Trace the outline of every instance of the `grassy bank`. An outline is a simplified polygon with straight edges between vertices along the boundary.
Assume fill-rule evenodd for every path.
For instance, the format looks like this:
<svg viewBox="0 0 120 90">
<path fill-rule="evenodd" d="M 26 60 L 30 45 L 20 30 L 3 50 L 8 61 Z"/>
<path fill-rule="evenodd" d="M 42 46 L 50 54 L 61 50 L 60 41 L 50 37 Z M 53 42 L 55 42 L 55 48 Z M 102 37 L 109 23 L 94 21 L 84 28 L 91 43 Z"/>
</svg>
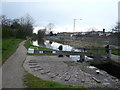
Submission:
<svg viewBox="0 0 120 90">
<path fill-rule="evenodd" d="M 105 53 L 105 50 L 87 50 L 87 52 L 94 52 L 101 53 Z M 119 55 L 120 57 L 120 51 L 118 50 L 112 50 L 112 54 L 117 55 Z"/>
<path fill-rule="evenodd" d="M 88 88 L 83 86 L 79 86 L 65 85 L 54 81 L 44 80 L 37 77 L 29 73 L 27 73 L 26 75 L 25 73 L 24 79 L 24 83 L 27 87 L 28 88 L 40 88 L 38 89 L 43 88 L 48 88 L 52 90 L 55 89 L 56 90 L 57 89 L 61 89 L 59 90 L 66 88 L 66 89 L 71 90 L 71 89 L 74 90 L 86 90 L 91 89 L 89 90 L 94 89 L 96 89 L 94 90 L 99 89 L 103 89 L 101 88 L 105 89 L 104 88 L 110 89 L 109 88 L 108 86 L 103 86 L 99 87 L 101 86 L 91 87 Z"/>
<path fill-rule="evenodd" d="M 105 53 L 105 50 L 87 50 L 87 52 L 94 52 L 101 53 Z M 120 57 L 120 51 L 118 50 L 112 50 L 112 54 L 117 55 L 119 55 Z M 86 47 L 89 48 L 93 48 L 94 49 L 95 48 L 104 49 L 106 48 L 100 47 Z"/>
<path fill-rule="evenodd" d="M 80 89 L 81 88 L 83 90 L 88 90 L 86 88 L 82 86 L 79 86 L 77 87 L 78 86 L 74 87 L 76 86 L 66 85 L 62 84 L 57 82 L 45 80 L 39 79 L 41 78 L 36 77 L 31 74 L 27 73 L 25 76 L 24 80 L 25 84 L 27 87 L 28 88 L 79 88 Z"/>
<path fill-rule="evenodd" d="M 118 50 L 114 50 L 113 49 L 112 54 L 117 55 L 119 55 L 120 57 L 120 51 Z"/>
<path fill-rule="evenodd" d="M 26 48 L 27 49 L 31 47 L 31 48 L 34 47 L 32 48 L 42 49 L 53 50 L 53 49 L 42 47 L 38 46 L 34 46 L 31 41 L 32 40 L 27 40 L 24 45 Z"/>
<path fill-rule="evenodd" d="M 5 39 L 3 39 L 2 42 L 2 63 L 4 63 L 9 57 L 10 56 L 15 52 L 18 47 L 19 44 L 22 40 L 23 42 L 23 39 L 9 38 Z"/>
<path fill-rule="evenodd" d="M 53 50 L 53 49 L 42 47 L 38 46 L 40 47 L 37 46 L 34 46 L 31 41 L 32 40 L 27 40 L 24 45 L 26 48 L 27 49 L 31 47 L 32 48 L 40 49 Z M 32 54 L 26 53 L 29 55 L 47 55 L 50 56 L 55 54 Z"/>
<path fill-rule="evenodd" d="M 43 53 L 39 54 L 35 54 L 27 53 L 27 55 L 37 56 L 41 55 L 39 56 L 45 56 L 43 55 L 49 56 L 53 56 L 54 55 L 55 57 L 55 54 L 45 54 Z"/>
</svg>

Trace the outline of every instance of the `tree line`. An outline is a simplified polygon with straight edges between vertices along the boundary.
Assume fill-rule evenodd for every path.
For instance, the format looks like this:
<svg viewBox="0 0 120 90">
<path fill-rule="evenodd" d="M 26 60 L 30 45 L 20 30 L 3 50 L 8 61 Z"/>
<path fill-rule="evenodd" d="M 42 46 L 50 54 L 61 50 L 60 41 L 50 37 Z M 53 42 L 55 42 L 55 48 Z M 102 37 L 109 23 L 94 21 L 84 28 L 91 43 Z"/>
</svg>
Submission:
<svg viewBox="0 0 120 90">
<path fill-rule="evenodd" d="M 48 23 L 48 25 L 43 29 L 39 29 L 37 34 L 35 33 L 33 33 L 33 40 L 37 40 L 35 39 L 39 40 L 42 39 L 46 36 L 53 36 L 57 35 L 52 32 L 54 31 L 52 31 L 55 26 L 53 23 Z"/>
<path fill-rule="evenodd" d="M 1 23 L 0 23 L 2 26 L 2 36 L 3 40 L 5 38 L 10 38 L 11 37 L 25 39 L 27 37 L 31 37 L 33 34 L 32 35 L 33 31 L 33 27 L 34 21 L 32 17 L 28 14 L 24 16 L 24 17 L 12 19 L 7 18 L 5 15 L 0 16 Z"/>
<path fill-rule="evenodd" d="M 120 33 L 120 22 L 118 22 L 114 28 L 111 30 L 114 32 Z"/>
</svg>

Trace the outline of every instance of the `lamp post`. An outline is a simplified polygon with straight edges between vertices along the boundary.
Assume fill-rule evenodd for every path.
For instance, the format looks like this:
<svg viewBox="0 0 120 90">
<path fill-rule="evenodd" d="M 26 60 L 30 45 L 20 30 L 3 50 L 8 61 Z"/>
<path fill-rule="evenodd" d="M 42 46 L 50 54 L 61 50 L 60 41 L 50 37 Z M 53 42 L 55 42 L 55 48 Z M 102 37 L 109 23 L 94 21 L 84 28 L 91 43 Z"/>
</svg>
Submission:
<svg viewBox="0 0 120 90">
<path fill-rule="evenodd" d="M 83 20 L 81 19 L 74 19 L 74 23 L 73 32 L 75 31 L 75 21 L 78 20 Z"/>
</svg>

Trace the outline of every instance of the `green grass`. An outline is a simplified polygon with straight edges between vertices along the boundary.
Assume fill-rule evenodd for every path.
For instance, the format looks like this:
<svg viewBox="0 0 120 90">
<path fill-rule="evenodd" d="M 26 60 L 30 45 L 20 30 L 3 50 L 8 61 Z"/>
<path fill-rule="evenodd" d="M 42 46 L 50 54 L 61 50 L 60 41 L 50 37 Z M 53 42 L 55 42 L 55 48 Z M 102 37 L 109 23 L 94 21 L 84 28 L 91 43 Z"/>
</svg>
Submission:
<svg viewBox="0 0 120 90">
<path fill-rule="evenodd" d="M 24 45 L 27 50 L 32 44 L 30 43 L 30 39 L 26 41 Z"/>
<path fill-rule="evenodd" d="M 105 53 L 105 51 L 103 50 L 87 50 L 87 52 L 92 52 L 101 53 Z M 117 55 L 119 55 L 120 57 L 120 51 L 118 50 L 114 50 L 113 49 L 112 54 Z"/>
<path fill-rule="evenodd" d="M 39 49 L 43 49 L 50 50 L 54 50 L 54 49 L 42 47 L 36 47 Z"/>
<path fill-rule="evenodd" d="M 23 39 L 9 38 L 5 39 L 3 39 L 2 42 L 2 63 L 4 63 L 9 57 L 10 56 L 15 52 L 18 47 L 19 44 L 22 40 L 23 42 Z"/>
<path fill-rule="evenodd" d="M 113 49 L 112 54 L 117 55 L 119 55 L 120 57 L 120 51 L 118 50 L 114 50 Z"/>
<path fill-rule="evenodd" d="M 31 40 L 27 40 L 24 45 L 26 48 L 26 49 L 31 48 L 41 49 L 50 50 L 55 50 L 53 49 L 42 47 L 38 46 L 40 47 L 36 46 L 32 45 L 32 44 Z M 33 54 L 27 53 L 27 55 L 32 55 L 36 56 L 41 55 L 53 56 L 55 54 Z"/>
<path fill-rule="evenodd" d="M 57 82 L 45 80 L 39 79 L 41 78 L 36 77 L 31 74 L 27 73 L 24 78 L 24 82 L 28 89 L 29 88 L 79 88 L 80 89 L 81 88 L 83 90 L 88 90 L 83 86 L 77 86 L 65 85 Z"/>
<path fill-rule="evenodd" d="M 105 53 L 105 50 L 87 50 L 87 52 L 92 52 L 101 53 Z M 120 51 L 118 50 L 112 50 L 112 54 L 117 55 L 119 55 L 120 57 Z M 104 49 L 102 47 L 88 47 L 91 48 L 97 48 Z"/>
<path fill-rule="evenodd" d="M 50 50 L 54 50 L 52 49 L 43 47 L 37 46 L 32 45 L 32 44 L 31 40 L 27 40 L 24 45 L 26 48 L 27 49 L 31 47 L 32 48 L 43 49 Z"/>
<path fill-rule="evenodd" d="M 43 55 L 52 56 L 56 54 L 42 54 L 44 53 L 39 54 L 35 53 L 37 54 L 27 53 L 27 55 L 38 56 L 42 55 L 43 57 Z"/>
<path fill-rule="evenodd" d="M 101 53 L 105 53 L 105 50 L 87 50 L 87 52 L 92 52 Z M 93 48 L 103 49 L 103 47 L 98 47 L 92 46 L 90 47 L 90 46 L 86 48 L 92 48 L 95 49 Z"/>
<path fill-rule="evenodd" d="M 58 88 L 63 88 L 64 89 L 65 88 L 71 90 L 71 89 L 74 90 L 72 89 L 77 90 L 88 90 L 88 88 L 83 86 L 79 86 L 65 85 L 58 82 L 46 80 L 44 80 L 33 75 L 29 73 L 26 73 L 24 77 L 24 83 L 27 87 L 28 88 L 49 88 L 53 89 L 54 88 L 55 89 L 56 88 L 60 89 Z M 99 87 L 101 86 L 97 86 L 95 87 L 89 87 L 89 89 L 96 88 L 95 90 L 98 88 L 100 89 L 101 88 L 110 88 L 107 86 L 103 86 Z"/>
</svg>

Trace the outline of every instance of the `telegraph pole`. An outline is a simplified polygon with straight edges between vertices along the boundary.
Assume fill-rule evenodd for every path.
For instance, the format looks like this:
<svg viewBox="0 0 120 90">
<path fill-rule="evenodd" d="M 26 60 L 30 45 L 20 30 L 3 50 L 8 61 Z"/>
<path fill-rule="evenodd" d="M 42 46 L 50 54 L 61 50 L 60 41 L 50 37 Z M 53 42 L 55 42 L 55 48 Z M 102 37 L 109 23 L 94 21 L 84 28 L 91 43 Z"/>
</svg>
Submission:
<svg viewBox="0 0 120 90">
<path fill-rule="evenodd" d="M 75 31 L 75 20 L 77 19 L 74 19 L 74 23 L 73 32 Z"/>
<path fill-rule="evenodd" d="M 74 19 L 74 23 L 73 32 L 75 31 L 75 21 L 78 20 L 83 20 L 81 19 Z"/>
</svg>

